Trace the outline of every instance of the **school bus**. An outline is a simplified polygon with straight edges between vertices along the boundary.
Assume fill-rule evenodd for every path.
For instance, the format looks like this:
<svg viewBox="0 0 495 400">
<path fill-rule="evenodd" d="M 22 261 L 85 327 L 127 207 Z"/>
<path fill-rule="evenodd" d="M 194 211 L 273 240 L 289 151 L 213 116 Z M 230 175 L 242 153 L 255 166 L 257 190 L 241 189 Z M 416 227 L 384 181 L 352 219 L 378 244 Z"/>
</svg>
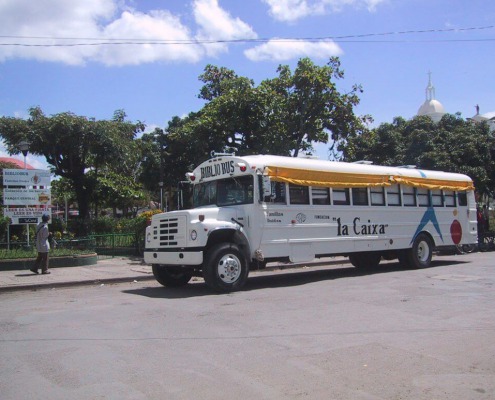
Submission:
<svg viewBox="0 0 495 400">
<path fill-rule="evenodd" d="M 220 292 L 240 290 L 246 282 L 250 270 L 264 267 L 266 263 L 275 261 L 292 263 L 307 262 L 324 257 L 340 255 L 348 256 L 353 266 L 363 269 L 376 268 L 381 260 L 398 258 L 401 264 L 410 268 L 424 268 L 430 265 L 434 250 L 459 245 L 477 243 L 476 208 L 473 181 L 467 176 L 461 174 L 418 169 L 410 167 L 389 167 L 358 163 L 335 162 L 308 158 L 297 158 L 269 155 L 238 156 L 225 154 L 215 155 L 185 175 L 192 185 L 193 209 L 179 210 L 154 215 L 146 231 L 144 262 L 151 264 L 155 278 L 161 285 L 174 287 L 187 284 L 192 276 L 202 276 L 209 287 Z"/>
</svg>

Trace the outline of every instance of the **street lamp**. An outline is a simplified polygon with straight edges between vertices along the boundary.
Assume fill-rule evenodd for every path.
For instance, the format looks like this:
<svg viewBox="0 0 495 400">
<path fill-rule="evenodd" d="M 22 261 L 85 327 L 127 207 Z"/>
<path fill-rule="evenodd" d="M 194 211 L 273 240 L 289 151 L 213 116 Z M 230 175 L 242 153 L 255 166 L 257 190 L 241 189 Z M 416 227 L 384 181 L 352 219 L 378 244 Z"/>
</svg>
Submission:
<svg viewBox="0 0 495 400">
<path fill-rule="evenodd" d="M 24 157 L 24 167 L 25 171 L 27 169 L 26 158 L 28 153 L 29 147 L 29 142 L 28 142 L 24 140 L 19 143 L 19 148 L 21 151 Z M 29 230 L 29 224 L 26 224 L 26 228 L 27 234 L 26 236 L 27 240 L 27 247 L 31 246 L 30 245 Z"/>
<path fill-rule="evenodd" d="M 19 143 L 19 148 L 21 151 L 24 157 L 24 169 L 27 169 L 26 160 L 26 159 L 28 152 L 30 143 L 24 140 Z"/>
<path fill-rule="evenodd" d="M 164 182 L 162 181 L 159 182 L 160 192 L 160 210 L 163 211 L 164 211 L 163 208 L 163 186 Z"/>
</svg>

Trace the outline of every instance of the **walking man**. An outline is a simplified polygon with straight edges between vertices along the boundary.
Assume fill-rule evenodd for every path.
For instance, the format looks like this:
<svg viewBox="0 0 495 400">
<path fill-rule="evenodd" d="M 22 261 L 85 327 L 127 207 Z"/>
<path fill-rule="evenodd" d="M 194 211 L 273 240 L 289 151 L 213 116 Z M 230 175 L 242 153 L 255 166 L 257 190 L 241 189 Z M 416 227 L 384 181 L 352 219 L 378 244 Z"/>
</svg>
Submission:
<svg viewBox="0 0 495 400">
<path fill-rule="evenodd" d="M 38 254 L 37 258 L 36 258 L 34 267 L 29 270 L 37 275 L 40 268 L 43 274 L 50 274 L 50 271 L 48 271 L 48 254 L 50 249 L 49 238 L 50 234 L 48 228 L 49 215 L 42 215 L 42 221 L 36 226 L 36 237 L 35 241 Z"/>
</svg>

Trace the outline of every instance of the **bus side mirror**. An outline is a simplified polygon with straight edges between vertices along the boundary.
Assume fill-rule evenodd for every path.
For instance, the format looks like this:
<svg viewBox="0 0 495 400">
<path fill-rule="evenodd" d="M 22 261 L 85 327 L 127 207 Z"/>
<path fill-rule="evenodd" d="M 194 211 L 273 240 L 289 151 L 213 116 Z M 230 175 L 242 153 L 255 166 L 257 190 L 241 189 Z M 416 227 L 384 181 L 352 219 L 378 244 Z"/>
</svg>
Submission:
<svg viewBox="0 0 495 400">
<path fill-rule="evenodd" d="M 271 181 L 269 176 L 263 176 L 262 179 L 263 196 L 264 198 L 269 197 L 269 199 L 272 195 L 271 185 Z"/>
</svg>

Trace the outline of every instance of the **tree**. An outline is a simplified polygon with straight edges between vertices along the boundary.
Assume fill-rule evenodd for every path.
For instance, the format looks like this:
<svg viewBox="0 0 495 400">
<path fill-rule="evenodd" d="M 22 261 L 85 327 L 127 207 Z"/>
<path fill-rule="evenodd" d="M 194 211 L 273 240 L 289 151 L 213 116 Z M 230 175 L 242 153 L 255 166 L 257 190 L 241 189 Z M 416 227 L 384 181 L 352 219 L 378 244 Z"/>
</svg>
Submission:
<svg viewBox="0 0 495 400">
<path fill-rule="evenodd" d="M 0 130 L 10 154 L 16 154 L 18 150 L 18 143 L 23 140 L 27 140 L 30 144 L 30 153 L 45 156 L 47 163 L 51 165 L 51 169 L 54 174 L 65 178 L 72 182 L 76 195 L 81 223 L 81 230 L 79 234 L 87 233 L 86 222 L 89 218 L 90 202 L 95 189 L 99 170 L 105 165 L 115 164 L 115 160 L 121 160 L 124 164 L 129 158 L 129 147 L 138 132 L 144 129 L 143 123 L 132 123 L 125 120 L 125 113 L 120 110 L 116 111 L 112 120 L 96 120 L 66 112 L 47 117 L 38 106 L 29 110 L 30 117 L 27 121 L 17 118 L 4 117 L 0 119 Z"/>
<path fill-rule="evenodd" d="M 325 67 L 316 66 L 309 58 L 300 60 L 294 72 L 287 66 L 280 66 L 277 71 L 279 75 L 277 78 L 265 80 L 257 88 L 250 78 L 240 77 L 231 70 L 208 65 L 199 79 L 205 83 L 198 96 L 208 102 L 198 113 L 191 114 L 179 123 L 175 121 L 167 130 L 169 137 L 169 145 L 174 142 L 194 142 L 202 144 L 202 150 L 194 149 L 193 155 L 208 154 L 211 150 L 224 151 L 234 151 L 238 154 L 247 154 L 266 153 L 297 156 L 300 151 L 311 151 L 313 142 L 339 142 L 349 135 L 363 130 L 368 117 L 359 118 L 354 115 L 354 108 L 359 102 L 358 93 L 362 91 L 361 87 L 355 85 L 349 93 L 341 94 L 333 81 L 344 77 L 338 58 L 332 58 Z"/>
<path fill-rule="evenodd" d="M 283 138 L 284 142 L 288 143 L 293 156 L 296 157 L 300 151 L 311 151 L 313 142 L 326 143 L 332 139 L 331 151 L 336 143 L 346 139 L 348 135 L 354 135 L 364 130 L 364 123 L 371 119 L 367 116 L 360 118 L 354 114 L 354 107 L 359 104 L 358 93 L 362 92 L 361 86 L 354 85 L 351 91 L 343 94 L 339 92 L 334 80 L 344 79 L 344 72 L 341 68 L 341 63 L 337 57 L 332 57 L 326 66 L 317 66 L 308 58 L 304 58 L 299 61 L 293 74 L 287 66 L 278 66 L 278 78 L 264 81 L 261 86 L 266 98 L 271 98 L 270 114 L 271 118 L 270 129 L 279 137 Z"/>
<path fill-rule="evenodd" d="M 380 165 L 414 165 L 420 168 L 462 173 L 472 177 L 478 192 L 483 195 L 493 195 L 493 189 L 495 185 L 495 137 L 486 123 L 476 123 L 462 119 L 459 115 L 453 115 L 447 114 L 436 124 L 428 116 L 419 116 L 409 120 L 398 117 L 394 119 L 393 123 L 385 123 L 368 132 L 350 137 L 340 148 L 343 153 L 343 159 L 347 161 L 368 160 Z"/>
</svg>

